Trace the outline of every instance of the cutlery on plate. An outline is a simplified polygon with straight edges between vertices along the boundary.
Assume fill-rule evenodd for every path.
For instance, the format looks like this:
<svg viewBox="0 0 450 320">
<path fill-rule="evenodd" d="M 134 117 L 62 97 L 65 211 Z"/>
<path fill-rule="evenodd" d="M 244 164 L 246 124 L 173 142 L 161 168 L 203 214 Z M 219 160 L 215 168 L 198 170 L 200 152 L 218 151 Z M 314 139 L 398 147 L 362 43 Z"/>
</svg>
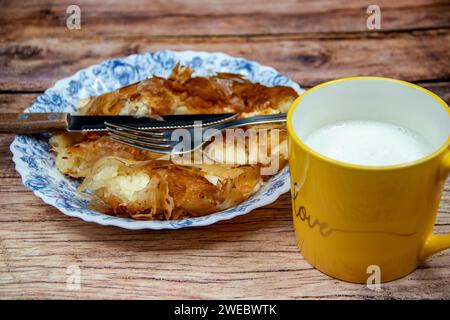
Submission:
<svg viewBox="0 0 450 320">
<path fill-rule="evenodd" d="M 233 118 L 238 114 L 234 113 L 212 114 L 169 115 L 149 117 L 120 116 L 100 116 L 78 115 L 72 115 L 68 113 L 60 113 L 55 112 L 51 113 L 0 113 L 0 133 L 4 133 L 27 134 L 49 132 L 61 130 L 66 130 L 70 132 L 93 131 L 107 131 L 105 123 L 116 125 L 122 125 L 136 129 L 165 129 L 188 128 L 196 126 L 200 120 L 201 126 L 207 126 L 220 123 Z"/>
<path fill-rule="evenodd" d="M 286 113 L 279 114 L 267 115 L 244 118 L 234 119 L 215 124 L 205 127 L 204 126 L 197 128 L 194 127 L 186 128 L 187 132 L 182 137 L 190 137 L 189 141 L 183 141 L 181 145 L 179 139 L 172 139 L 173 129 L 161 130 L 157 128 L 149 128 L 145 130 L 136 128 L 121 124 L 105 123 L 111 139 L 124 144 L 141 149 L 158 153 L 167 154 L 172 153 L 181 154 L 193 151 L 201 147 L 219 132 L 229 129 L 250 125 L 286 122 Z M 196 135 L 202 139 L 195 139 Z M 195 132 L 195 130 L 200 130 L 200 132 Z"/>
</svg>

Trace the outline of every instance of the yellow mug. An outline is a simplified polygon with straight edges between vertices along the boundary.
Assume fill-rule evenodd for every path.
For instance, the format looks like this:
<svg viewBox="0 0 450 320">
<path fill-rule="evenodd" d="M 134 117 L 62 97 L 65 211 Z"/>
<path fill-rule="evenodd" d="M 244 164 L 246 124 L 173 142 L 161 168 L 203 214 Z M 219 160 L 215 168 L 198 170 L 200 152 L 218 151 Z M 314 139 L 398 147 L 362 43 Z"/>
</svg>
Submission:
<svg viewBox="0 0 450 320">
<path fill-rule="evenodd" d="M 403 81 L 380 77 L 351 77 L 323 83 L 305 92 L 292 105 L 287 116 L 293 219 L 298 246 L 305 259 L 323 273 L 349 282 L 366 283 L 369 277 L 376 271 L 381 282 L 393 280 L 409 274 L 428 256 L 450 247 L 450 235 L 435 235 L 432 231 L 443 187 L 450 170 L 450 113 L 448 105 L 435 94 L 419 86 Z M 434 145 L 434 152 L 416 161 L 391 166 L 375 166 L 355 165 L 335 160 L 318 153 L 305 144 L 304 139 L 312 131 L 325 125 L 344 120 L 372 120 L 392 123 L 412 129 L 426 137 Z"/>
</svg>

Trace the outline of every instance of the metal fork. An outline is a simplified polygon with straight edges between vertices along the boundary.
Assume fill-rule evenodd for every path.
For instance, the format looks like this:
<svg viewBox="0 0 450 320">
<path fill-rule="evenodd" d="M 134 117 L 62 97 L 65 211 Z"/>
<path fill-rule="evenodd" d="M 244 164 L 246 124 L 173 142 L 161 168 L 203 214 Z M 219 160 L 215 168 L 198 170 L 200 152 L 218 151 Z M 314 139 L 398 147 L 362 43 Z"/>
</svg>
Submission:
<svg viewBox="0 0 450 320">
<path fill-rule="evenodd" d="M 105 125 L 112 140 L 137 148 L 163 154 L 181 154 L 193 151 L 201 147 L 206 143 L 210 141 L 212 137 L 225 130 L 250 125 L 286 122 L 286 113 L 267 115 L 235 119 L 209 126 L 201 126 L 201 124 L 190 128 L 181 129 L 163 130 L 155 128 L 149 129 L 138 129 L 131 126 L 114 124 L 105 122 Z"/>
</svg>

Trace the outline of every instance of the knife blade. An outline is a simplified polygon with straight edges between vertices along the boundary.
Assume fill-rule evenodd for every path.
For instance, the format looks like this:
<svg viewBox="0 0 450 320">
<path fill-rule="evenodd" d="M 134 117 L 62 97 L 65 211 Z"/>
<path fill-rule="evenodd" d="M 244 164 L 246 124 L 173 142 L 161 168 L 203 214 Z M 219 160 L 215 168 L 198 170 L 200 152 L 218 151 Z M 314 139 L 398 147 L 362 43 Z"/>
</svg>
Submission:
<svg viewBox="0 0 450 320">
<path fill-rule="evenodd" d="M 194 114 L 172 115 L 167 115 L 157 116 L 162 119 L 147 117 L 141 117 L 137 118 L 132 116 L 88 116 L 70 115 L 68 131 L 106 131 L 105 123 L 116 124 L 123 124 L 140 129 L 164 129 L 189 128 L 200 123 L 204 126 L 206 126 L 222 122 L 233 118 L 238 114 L 234 113 L 226 113 L 222 114 Z"/>
<path fill-rule="evenodd" d="M 106 131 L 105 123 L 118 124 L 126 125 L 142 129 L 164 129 L 187 128 L 194 126 L 200 121 L 201 125 L 206 126 L 229 120 L 237 116 L 237 113 L 209 114 L 169 115 L 153 117 L 113 116 L 72 115 L 68 113 L 2 113 L 0 116 L 0 133 L 8 133 L 25 134 L 49 132 L 53 131 L 64 130 L 71 132 Z"/>
</svg>

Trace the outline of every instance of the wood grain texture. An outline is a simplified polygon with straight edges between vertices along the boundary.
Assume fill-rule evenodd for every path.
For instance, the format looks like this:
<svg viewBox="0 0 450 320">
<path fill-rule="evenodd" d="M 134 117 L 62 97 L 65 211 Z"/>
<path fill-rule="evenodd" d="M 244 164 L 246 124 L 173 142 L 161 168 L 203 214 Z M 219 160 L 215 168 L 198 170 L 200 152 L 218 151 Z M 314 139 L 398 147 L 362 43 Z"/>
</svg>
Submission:
<svg viewBox="0 0 450 320">
<path fill-rule="evenodd" d="M 378 32 L 365 32 L 367 2 L 351 0 L 341 2 L 329 0 L 311 1 L 180 1 L 124 1 L 80 2 L 82 13 L 82 31 L 68 31 L 65 27 L 65 9 L 70 1 L 42 1 L 9 1 L 1 3 L 0 28 L 0 112 L 19 112 L 32 103 L 36 96 L 59 79 L 67 76 L 82 68 L 106 59 L 144 51 L 161 49 L 222 51 L 270 65 L 297 81 L 305 88 L 327 80 L 350 75 L 383 75 L 413 81 L 437 93 L 450 103 L 450 1 L 405 0 L 377 1 L 382 11 L 382 30 Z M 380 292 L 372 291 L 362 285 L 350 284 L 330 278 L 311 267 L 298 252 L 292 227 L 290 198 L 285 194 L 274 203 L 244 216 L 208 227 L 173 231 L 132 231 L 100 226 L 68 217 L 44 203 L 25 187 L 14 168 L 9 148 L 13 135 L 0 135 L 0 298 L 139 298 L 335 298 L 344 299 L 367 298 L 450 298 L 450 251 L 444 251 L 430 258 L 417 270 L 405 278 L 383 285 Z M 450 233 L 450 182 L 447 181 L 435 227 L 437 233 Z M 66 290 L 67 266 L 78 265 L 81 271 L 81 291 Z"/>
<path fill-rule="evenodd" d="M 259 0 L 246 2 L 238 0 L 225 1 L 193 0 L 189 1 L 179 0 L 130 0 L 126 1 L 114 0 L 102 1 L 102 5 L 92 1 L 77 1 L 82 13 L 82 30 L 68 33 L 66 27 L 66 8 L 74 2 L 70 0 L 56 1 L 38 1 L 34 2 L 15 0 L 2 5 L 2 14 L 0 22 L 3 26 L 0 33 L 3 39 L 12 40 L 21 37 L 67 37 L 83 39 L 90 37 L 116 38 L 160 36 L 165 37 L 196 36 L 214 36 L 235 35 L 239 36 L 312 33 L 366 31 L 367 8 L 370 2 L 359 0 L 336 1 L 332 0 L 287 0 L 275 1 Z M 450 3 L 445 0 L 379 0 L 375 2 L 382 10 L 382 27 L 384 31 L 403 30 L 411 30 L 450 27 Z"/>
<path fill-rule="evenodd" d="M 414 35 L 400 33 L 364 38 L 344 37 L 340 39 L 306 39 L 289 36 L 246 38 L 235 37 L 223 38 L 189 38 L 181 42 L 176 39 L 144 39 L 137 41 L 126 39 L 110 40 L 100 44 L 99 40 L 81 39 L 75 42 L 65 38 L 51 39 L 44 38 L 24 40 L 19 43 L 11 42 L 0 48 L 0 72 L 0 90 L 9 91 L 40 91 L 52 85 L 57 79 L 71 75 L 81 68 L 100 62 L 108 58 L 161 49 L 222 51 L 237 56 L 243 56 L 274 67 L 304 86 L 309 86 L 340 77 L 360 75 L 382 75 L 412 81 L 450 79 L 450 52 L 445 44 L 450 42 L 450 30 L 439 30 L 437 31 L 421 31 Z"/>
<path fill-rule="evenodd" d="M 12 112 L 9 110 L 17 110 L 17 112 L 21 112 L 27 107 L 31 105 L 35 100 L 39 93 L 16 93 L 12 94 L 4 93 L 0 93 L 0 112 Z"/>
<path fill-rule="evenodd" d="M 68 113 L 9 113 L 5 112 L 0 114 L 0 133 L 26 134 L 30 134 L 50 132 L 64 130 L 69 127 Z"/>
</svg>

